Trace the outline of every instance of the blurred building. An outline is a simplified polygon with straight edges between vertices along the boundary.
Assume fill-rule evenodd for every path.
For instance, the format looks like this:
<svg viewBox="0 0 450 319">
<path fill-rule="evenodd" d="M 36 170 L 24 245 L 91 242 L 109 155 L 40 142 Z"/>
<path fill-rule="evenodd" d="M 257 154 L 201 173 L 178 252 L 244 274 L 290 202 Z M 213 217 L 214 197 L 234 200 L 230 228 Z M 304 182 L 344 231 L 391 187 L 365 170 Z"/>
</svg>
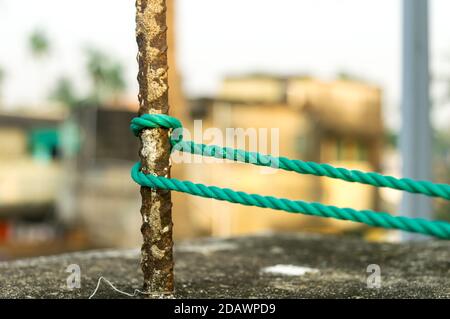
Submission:
<svg viewBox="0 0 450 319">
<path fill-rule="evenodd" d="M 70 249 L 78 245 L 75 241 L 69 240 L 63 226 L 59 222 L 56 206 L 57 191 L 59 186 L 61 173 L 61 161 L 59 128 L 65 117 L 65 112 L 56 110 L 36 111 L 29 111 L 19 110 L 15 112 L 1 111 L 0 116 L 0 258 L 12 258 L 24 255 L 32 255 Z"/>
<path fill-rule="evenodd" d="M 72 249 L 74 241 L 78 248 L 136 246 L 142 241 L 140 232 L 141 218 L 139 211 L 141 204 L 139 188 L 129 176 L 131 166 L 138 160 L 139 140 L 129 132 L 129 121 L 138 111 L 138 101 L 133 97 L 132 102 L 115 99 L 114 103 L 103 102 L 86 105 L 72 105 L 62 113 L 48 112 L 49 108 L 37 108 L 31 113 L 20 110 L 11 114 L 0 114 L 0 180 L 0 259 L 55 253 Z M 169 84 L 171 88 L 169 96 L 171 114 L 183 120 L 187 112 L 175 60 L 174 21 L 173 17 L 174 3 L 169 0 L 167 9 L 168 39 Z M 184 200 L 174 193 L 173 200 L 179 208 Z M 174 167 L 173 173 L 182 177 L 182 167 Z M 187 215 L 180 214 L 178 220 L 187 225 Z M 185 236 L 185 232 L 181 231 L 177 235 Z"/>
<path fill-rule="evenodd" d="M 225 132 L 227 128 L 279 128 L 279 155 L 302 160 L 307 160 L 367 171 L 376 171 L 380 169 L 381 147 L 383 139 L 381 113 L 381 92 L 377 87 L 353 81 L 340 80 L 328 82 L 305 78 L 289 78 L 285 79 L 267 76 L 245 76 L 225 79 L 216 98 L 193 100 L 192 107 L 194 118 L 203 118 L 203 128 L 216 127 Z M 263 173 L 260 167 L 234 163 L 201 164 L 186 165 L 186 174 L 191 180 L 240 190 L 248 192 L 309 201 L 318 201 L 327 204 L 358 209 L 376 209 L 378 205 L 378 196 L 375 188 L 335 180 L 274 170 L 270 173 Z M 188 197 L 189 213 L 195 224 L 203 233 L 224 236 L 264 230 L 307 230 L 327 232 L 353 231 L 362 226 L 354 223 L 308 217 L 215 201 L 194 197 Z M 258 149 L 264 153 L 274 153 L 270 148 Z"/>
<path fill-rule="evenodd" d="M 138 189 L 129 177 L 131 164 L 138 159 L 139 142 L 129 131 L 129 122 L 136 112 L 127 109 L 126 105 L 121 107 L 104 105 L 100 106 L 92 105 L 74 109 L 66 123 L 77 128 L 79 137 L 79 149 L 72 152 L 69 146 L 63 161 L 62 186 L 58 193 L 58 211 L 61 219 L 68 225 L 79 224 L 89 240 L 91 246 L 104 247 L 130 246 L 137 244 L 140 237 L 139 226 L 140 217 L 139 212 L 140 195 Z"/>
<path fill-rule="evenodd" d="M 141 242 L 139 209 L 141 202 L 139 188 L 129 177 L 130 167 L 138 160 L 139 140 L 129 132 L 129 123 L 139 106 L 134 102 L 84 106 L 72 109 L 70 113 L 0 114 L 1 153 L 0 160 L 0 253 L 7 257 L 48 253 L 79 248 L 99 247 L 136 246 Z M 255 151 L 368 171 L 379 170 L 382 134 L 380 89 L 369 85 L 351 81 L 324 82 L 305 78 L 281 78 L 262 76 L 225 78 L 217 97 L 193 100 L 184 110 L 179 107 L 185 104 L 181 93 L 169 96 L 175 113 L 190 131 L 194 132 L 193 120 L 201 120 L 202 133 L 213 127 L 224 133 L 230 128 L 256 129 L 258 146 Z M 172 176 L 183 179 L 255 193 L 324 203 L 358 209 L 377 208 L 378 198 L 375 188 L 334 180 L 229 162 L 201 161 L 205 158 L 196 157 L 193 161 L 173 164 Z M 175 239 L 208 235 L 223 236 L 268 230 L 306 230 L 326 232 L 353 231 L 361 226 L 353 223 L 313 218 L 210 200 L 172 192 Z M 212 141 L 205 135 L 190 137 L 198 142 L 224 145 L 224 140 Z M 278 135 L 262 134 L 258 129 L 279 128 Z M 176 92 L 177 83 L 172 83 L 172 92 Z M 249 143 L 238 147 L 248 149 Z M 249 135 L 244 142 L 251 143 Z"/>
</svg>

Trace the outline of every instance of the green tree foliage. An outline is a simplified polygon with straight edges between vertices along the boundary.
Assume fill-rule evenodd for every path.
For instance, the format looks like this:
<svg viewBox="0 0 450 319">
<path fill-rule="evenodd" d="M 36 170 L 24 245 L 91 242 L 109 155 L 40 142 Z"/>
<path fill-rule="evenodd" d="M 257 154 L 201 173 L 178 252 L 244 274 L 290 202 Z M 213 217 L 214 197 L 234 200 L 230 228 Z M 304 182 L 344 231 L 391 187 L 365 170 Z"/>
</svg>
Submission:
<svg viewBox="0 0 450 319">
<path fill-rule="evenodd" d="M 46 33 L 42 30 L 38 29 L 35 29 L 29 36 L 29 47 L 31 52 L 36 58 L 40 58 L 48 54 L 50 50 L 50 42 L 48 38 Z"/>
<path fill-rule="evenodd" d="M 104 104 L 118 98 L 123 93 L 126 88 L 123 72 L 122 64 L 107 54 L 97 49 L 89 48 L 85 51 L 86 57 L 86 74 L 88 78 L 89 87 L 87 96 L 82 96 L 76 91 L 72 81 L 66 76 L 62 76 L 57 82 L 50 95 L 51 99 L 59 102 L 71 108 L 84 105 L 86 106 Z"/>
<path fill-rule="evenodd" d="M 80 97 L 78 97 L 72 82 L 69 78 L 65 77 L 61 77 L 57 82 L 55 87 L 50 95 L 50 99 L 56 101 L 60 102 L 65 105 L 72 108 L 77 106 L 81 101 Z"/>
<path fill-rule="evenodd" d="M 88 48 L 86 51 L 87 58 L 86 69 L 90 79 L 92 87 L 90 95 L 88 99 L 93 102 L 99 103 L 103 103 L 116 98 L 124 91 L 126 87 L 124 78 L 122 65 L 117 61 L 98 49 Z"/>
</svg>

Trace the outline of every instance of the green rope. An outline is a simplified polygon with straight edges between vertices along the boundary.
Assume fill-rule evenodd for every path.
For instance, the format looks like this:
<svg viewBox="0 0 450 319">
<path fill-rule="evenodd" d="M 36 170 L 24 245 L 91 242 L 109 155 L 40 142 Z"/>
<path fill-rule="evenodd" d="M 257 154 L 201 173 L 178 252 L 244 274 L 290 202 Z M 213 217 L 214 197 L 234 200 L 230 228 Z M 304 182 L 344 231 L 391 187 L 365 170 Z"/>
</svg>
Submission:
<svg viewBox="0 0 450 319">
<path fill-rule="evenodd" d="M 394 229 L 399 229 L 407 231 L 431 235 L 443 239 L 450 239 L 450 224 L 445 222 L 392 216 L 387 213 L 368 210 L 363 210 L 359 211 L 349 208 L 340 208 L 333 206 L 329 206 L 318 203 L 309 203 L 302 201 L 293 201 L 288 199 L 247 193 L 219 187 L 193 183 L 189 181 L 182 181 L 177 179 L 151 175 L 140 172 L 140 163 L 136 163 L 132 169 L 132 177 L 134 181 L 140 185 L 155 188 L 178 191 L 198 196 L 236 203 L 249 206 L 255 206 L 265 208 L 270 208 L 295 213 L 353 221 L 360 222 L 372 226 Z"/>
<path fill-rule="evenodd" d="M 154 128 L 161 127 L 169 129 L 175 129 L 171 137 L 171 142 L 174 150 L 205 156 L 231 160 L 246 163 L 250 163 L 255 165 L 273 167 L 302 174 L 306 174 L 318 176 L 324 176 L 351 182 L 355 182 L 380 187 L 390 188 L 450 200 L 450 185 L 433 183 L 429 181 L 419 181 L 406 178 L 397 178 L 373 172 L 364 172 L 357 170 L 350 170 L 343 168 L 337 168 L 327 164 L 321 164 L 313 162 L 306 162 L 298 160 L 292 160 L 285 157 L 275 157 L 254 152 L 213 145 L 200 144 L 190 141 L 182 141 L 182 123 L 177 119 L 167 115 L 157 114 L 145 114 L 140 117 L 134 118 L 131 123 L 131 129 L 136 137 L 143 128 Z"/>
<path fill-rule="evenodd" d="M 286 199 L 234 191 L 230 189 L 193 183 L 189 181 L 182 181 L 177 179 L 151 175 L 140 172 L 140 162 L 133 166 L 131 174 L 134 181 L 143 186 L 178 191 L 198 196 L 232 202 L 250 206 L 269 208 L 295 213 L 301 213 L 309 215 L 361 222 L 368 225 L 392 229 L 397 229 L 430 235 L 444 239 L 450 239 L 450 224 L 442 221 L 432 221 L 403 217 L 392 216 L 387 213 L 368 210 L 359 211 L 349 208 L 340 208 L 333 206 L 329 206 L 318 203 L 309 203 L 301 201 L 294 201 Z M 262 159 L 265 155 L 215 146 L 209 148 L 205 145 L 182 141 L 182 135 L 178 132 L 171 139 L 174 148 L 179 149 L 179 145 L 188 147 L 181 150 L 184 151 L 193 150 L 193 153 L 203 155 L 237 160 L 248 163 L 256 163 L 256 165 L 263 165 Z M 181 129 L 182 125 L 178 120 L 167 115 L 147 114 L 132 120 L 131 128 L 136 136 L 143 128 L 155 128 L 160 127 Z M 273 159 L 282 159 L 268 156 Z M 255 158 L 256 162 L 249 161 Z M 318 176 L 329 176 L 324 174 Z M 207 153 L 200 152 L 202 150 Z"/>
</svg>

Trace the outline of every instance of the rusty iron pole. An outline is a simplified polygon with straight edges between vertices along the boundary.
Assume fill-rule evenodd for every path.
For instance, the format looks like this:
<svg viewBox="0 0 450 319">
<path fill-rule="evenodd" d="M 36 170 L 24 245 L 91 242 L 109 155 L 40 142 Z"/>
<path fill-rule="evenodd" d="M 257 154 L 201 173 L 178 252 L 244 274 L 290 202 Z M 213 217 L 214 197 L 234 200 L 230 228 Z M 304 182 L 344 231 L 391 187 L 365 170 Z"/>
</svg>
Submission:
<svg viewBox="0 0 450 319">
<path fill-rule="evenodd" d="M 139 86 L 139 115 L 147 113 L 158 113 L 167 114 L 169 109 L 168 100 L 167 32 L 166 19 L 166 0 L 136 0 L 136 35 L 138 47 L 138 54 L 137 58 L 139 66 L 138 78 Z M 172 294 L 174 287 L 173 268 L 172 209 L 171 195 L 170 191 L 141 187 L 142 204 L 141 211 L 143 223 L 141 229 L 143 237 L 143 243 L 141 251 L 141 265 L 144 276 L 144 291 L 153 295 Z M 160 128 L 144 129 L 140 135 L 141 142 L 140 157 L 142 165 L 142 171 L 147 174 L 170 177 L 170 144 L 167 130 Z"/>
</svg>

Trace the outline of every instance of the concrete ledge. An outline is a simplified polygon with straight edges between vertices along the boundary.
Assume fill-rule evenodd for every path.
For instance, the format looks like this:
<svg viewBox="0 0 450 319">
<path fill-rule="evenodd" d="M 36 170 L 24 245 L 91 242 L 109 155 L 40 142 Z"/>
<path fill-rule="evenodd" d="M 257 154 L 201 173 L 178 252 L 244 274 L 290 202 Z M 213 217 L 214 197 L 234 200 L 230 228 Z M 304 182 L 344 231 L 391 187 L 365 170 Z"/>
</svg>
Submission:
<svg viewBox="0 0 450 319">
<path fill-rule="evenodd" d="M 342 298 L 450 298 L 450 241 L 431 241 L 423 243 L 399 244 L 386 244 L 368 243 L 359 239 L 303 234 L 273 234 L 267 235 L 221 239 L 204 239 L 181 242 L 176 247 L 176 297 L 185 298 Z M 141 274 L 139 266 L 139 250 L 111 250 L 83 252 L 0 263 L 0 298 L 88 298 L 94 290 L 101 275 L 121 290 L 130 293 L 141 288 Z M 66 280 L 70 274 L 64 271 L 69 264 L 78 264 L 81 269 L 81 288 L 72 290 L 67 289 Z M 367 288 L 368 264 L 378 264 L 381 269 L 381 288 Z M 103 281 L 94 298 L 120 298 L 127 297 L 115 291 Z"/>
</svg>

